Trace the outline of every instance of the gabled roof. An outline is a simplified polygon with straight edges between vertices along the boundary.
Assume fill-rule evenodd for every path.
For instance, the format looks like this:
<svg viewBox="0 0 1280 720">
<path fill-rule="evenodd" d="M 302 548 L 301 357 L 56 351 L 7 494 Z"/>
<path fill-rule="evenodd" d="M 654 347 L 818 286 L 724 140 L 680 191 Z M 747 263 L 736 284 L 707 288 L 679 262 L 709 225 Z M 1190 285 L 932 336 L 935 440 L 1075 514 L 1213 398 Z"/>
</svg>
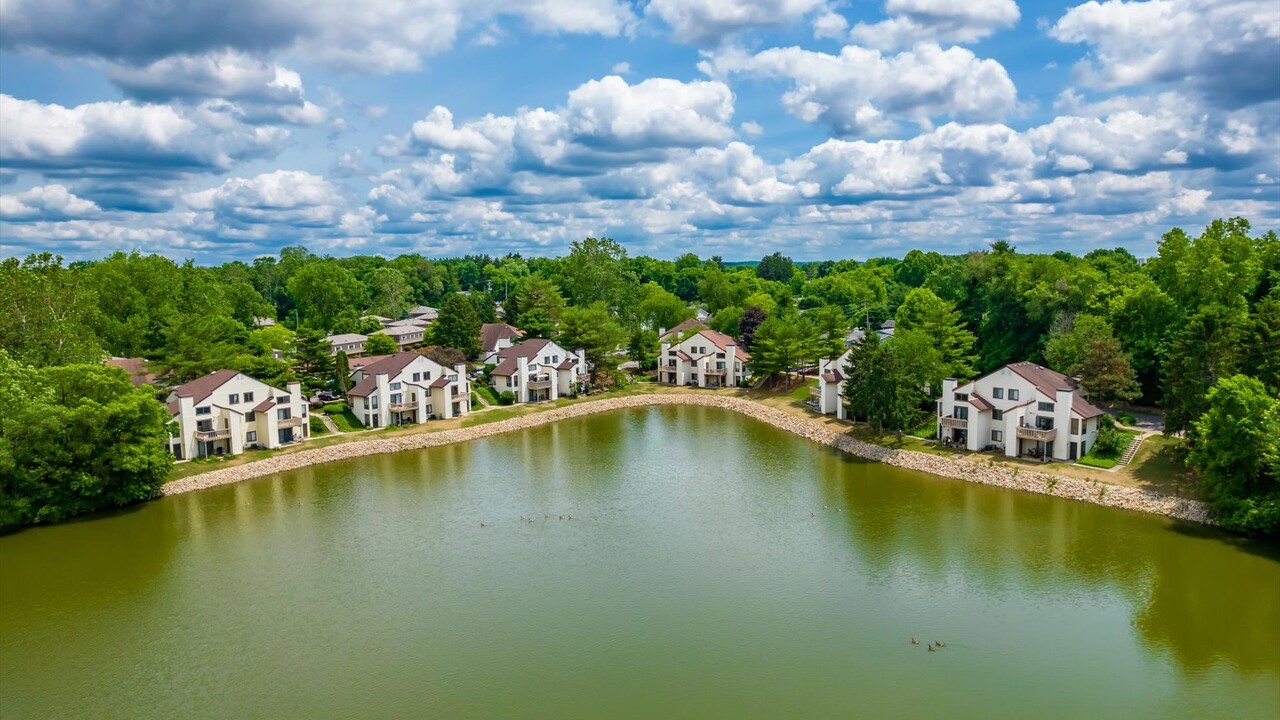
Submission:
<svg viewBox="0 0 1280 720">
<path fill-rule="evenodd" d="M 390 354 L 384 354 L 382 355 L 373 355 L 356 358 L 350 358 L 348 362 L 349 368 L 353 371 L 367 367 L 393 356 Z"/>
<path fill-rule="evenodd" d="M 444 387 L 448 385 L 450 381 L 447 375 L 442 375 L 442 376 L 433 381 L 428 387 L 435 388 L 440 388 Z"/>
<path fill-rule="evenodd" d="M 970 393 L 969 398 L 969 403 L 979 410 L 985 412 L 993 409 L 992 405 L 978 394 L 976 393 Z"/>
<path fill-rule="evenodd" d="M 411 327 L 424 328 L 431 323 L 425 317 L 413 317 L 400 320 L 395 320 L 383 323 L 384 328 L 401 327 Z"/>
<path fill-rule="evenodd" d="M 498 342 L 503 339 L 516 339 L 522 337 L 525 332 L 511 325 L 504 323 L 484 323 L 481 329 L 481 343 L 483 352 L 488 353 L 496 351 Z"/>
<path fill-rule="evenodd" d="M 571 369 L 576 366 L 578 361 L 576 357 L 570 357 L 559 364 L 556 369 L 559 370 L 567 370 Z"/>
<path fill-rule="evenodd" d="M 363 366 L 361 370 L 365 377 L 347 392 L 349 396 L 368 396 L 376 387 L 376 375 L 385 373 L 389 378 L 393 378 L 400 374 L 412 361 L 422 356 L 417 353 L 409 352 L 402 352 L 387 356 L 374 363 Z"/>
<path fill-rule="evenodd" d="M 1063 374 L 1027 361 L 1005 365 L 1009 370 L 1031 383 L 1042 394 L 1048 397 L 1054 397 L 1059 389 L 1078 390 L 1078 383 L 1073 379 Z M 1102 415 L 1104 411 L 1089 402 L 1077 391 L 1072 398 L 1072 412 L 1086 419 Z M 972 382 L 957 388 L 958 391 L 973 384 Z M 974 395 L 970 392 L 971 402 Z"/>
<path fill-rule="evenodd" d="M 194 403 L 198 404 L 209 397 L 215 390 L 241 373 L 238 370 L 218 370 L 179 386 L 172 391 L 178 397 L 191 397 Z"/>
<path fill-rule="evenodd" d="M 437 308 L 426 306 L 417 306 L 411 309 L 406 313 L 411 317 L 427 317 L 431 319 L 438 317 L 439 311 Z"/>
<path fill-rule="evenodd" d="M 831 383 L 839 383 L 844 381 L 844 375 L 837 369 L 826 370 L 822 375 L 822 379 L 826 382 Z"/>
<path fill-rule="evenodd" d="M 498 352 L 499 362 L 491 374 L 503 376 L 509 376 L 516 371 L 518 365 L 517 358 L 533 358 L 547 346 L 553 342 L 549 340 L 538 338 L 523 341 Z"/>
<path fill-rule="evenodd" d="M 331 345 L 362 343 L 368 339 L 366 335 L 353 333 L 345 333 L 326 336 L 325 340 Z"/>
<path fill-rule="evenodd" d="M 122 368 L 128 373 L 132 384 L 136 387 L 146 384 L 152 384 L 159 377 L 159 373 L 148 371 L 147 360 L 141 357 L 133 358 L 112 357 L 104 362 L 108 365 Z"/>
<path fill-rule="evenodd" d="M 686 341 L 700 335 L 705 338 L 721 351 L 727 351 L 729 345 L 736 346 L 735 353 L 736 358 L 745 362 L 750 360 L 750 354 L 744 349 L 739 341 L 723 333 L 709 329 L 702 329 L 685 339 Z"/>
<path fill-rule="evenodd" d="M 253 408 L 253 412 L 264 412 L 272 408 L 275 404 L 274 397 L 268 397 Z"/>
<path fill-rule="evenodd" d="M 669 338 L 678 338 L 683 332 L 700 329 L 707 329 L 707 325 L 695 318 L 691 318 L 682 322 L 674 327 L 669 329 L 660 337 L 660 341 Z"/>
<path fill-rule="evenodd" d="M 419 325 L 389 325 L 384 328 L 382 332 L 390 337 L 399 337 L 415 333 L 424 333 L 424 327 Z"/>
</svg>

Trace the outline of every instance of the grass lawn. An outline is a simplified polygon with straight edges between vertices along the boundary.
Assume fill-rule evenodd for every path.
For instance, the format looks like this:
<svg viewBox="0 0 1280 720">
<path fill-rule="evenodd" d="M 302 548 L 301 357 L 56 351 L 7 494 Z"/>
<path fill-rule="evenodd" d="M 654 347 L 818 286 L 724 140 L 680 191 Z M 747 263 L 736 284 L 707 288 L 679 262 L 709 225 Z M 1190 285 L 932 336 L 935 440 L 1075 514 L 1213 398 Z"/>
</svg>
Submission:
<svg viewBox="0 0 1280 720">
<path fill-rule="evenodd" d="M 1185 497 L 1198 498 L 1198 474 L 1184 463 L 1179 452 L 1180 439 L 1154 435 L 1146 439 L 1131 463 L 1124 470 L 1133 480 L 1137 486 L 1148 488 Z"/>
<path fill-rule="evenodd" d="M 343 403 L 331 403 L 324 406 L 321 411 L 331 419 L 340 431 L 344 433 L 357 431 L 365 429 L 363 425 L 349 408 Z"/>
<path fill-rule="evenodd" d="M 1128 447 L 1133 438 L 1137 437 L 1140 433 L 1136 431 L 1122 430 L 1117 430 L 1124 439 L 1122 450 L 1117 454 L 1113 456 L 1106 456 L 1097 454 L 1093 450 L 1076 461 L 1080 464 L 1101 469 L 1109 469 L 1115 467 L 1118 463 L 1120 458 Z"/>
<path fill-rule="evenodd" d="M 491 405 L 498 405 L 499 402 L 496 394 L 491 387 L 478 385 L 473 385 L 473 391 L 482 396 L 485 401 Z"/>
<path fill-rule="evenodd" d="M 906 433 L 919 439 L 933 439 L 937 430 L 937 420 L 931 416 L 926 422 Z"/>
</svg>

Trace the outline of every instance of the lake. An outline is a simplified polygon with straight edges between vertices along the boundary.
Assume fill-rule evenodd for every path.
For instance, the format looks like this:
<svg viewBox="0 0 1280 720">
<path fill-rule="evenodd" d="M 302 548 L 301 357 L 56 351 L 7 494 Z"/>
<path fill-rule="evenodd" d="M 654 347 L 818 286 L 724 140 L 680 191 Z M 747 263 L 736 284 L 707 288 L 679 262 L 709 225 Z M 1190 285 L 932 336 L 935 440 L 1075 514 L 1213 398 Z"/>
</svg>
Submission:
<svg viewBox="0 0 1280 720">
<path fill-rule="evenodd" d="M 846 718 L 850 717 L 1057 718 L 1275 718 L 1280 715 L 1280 566 L 1274 549 L 1152 516 L 956 481 L 855 460 L 726 410 L 672 405 L 612 412 L 463 444 L 330 464 L 164 499 L 107 516 L 0 537 L 0 715 L 6 718 Z"/>
</svg>

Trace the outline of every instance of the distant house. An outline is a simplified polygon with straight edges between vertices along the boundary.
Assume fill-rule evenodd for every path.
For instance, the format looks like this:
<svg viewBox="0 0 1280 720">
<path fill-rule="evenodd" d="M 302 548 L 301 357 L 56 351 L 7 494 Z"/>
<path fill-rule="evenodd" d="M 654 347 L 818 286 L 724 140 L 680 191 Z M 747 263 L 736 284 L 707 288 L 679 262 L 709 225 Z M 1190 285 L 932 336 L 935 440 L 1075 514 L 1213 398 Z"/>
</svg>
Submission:
<svg viewBox="0 0 1280 720">
<path fill-rule="evenodd" d="M 263 317 L 254 317 L 253 323 L 256 328 L 262 328 L 274 326 L 276 322 L 275 318 Z"/>
<path fill-rule="evenodd" d="M 709 322 L 711 318 L 711 314 L 703 308 L 697 308 L 695 315 L 695 320 L 705 323 L 705 322 Z"/>
<path fill-rule="evenodd" d="M 325 340 L 329 345 L 331 354 L 336 355 L 340 352 L 344 352 L 349 356 L 355 356 L 363 353 L 365 343 L 369 338 L 362 334 L 348 333 L 346 334 L 338 334 L 326 336 Z"/>
<path fill-rule="evenodd" d="M 670 329 L 659 329 L 659 342 L 670 341 L 674 342 L 687 333 L 698 330 L 708 329 L 708 326 L 703 321 L 693 318 L 684 321 Z"/>
<path fill-rule="evenodd" d="M 369 315 L 364 315 L 359 319 L 364 320 L 370 319 L 378 321 L 380 325 L 384 326 L 393 321 L 392 318 L 387 317 L 378 315 L 371 314 Z"/>
<path fill-rule="evenodd" d="M 866 336 L 866 330 L 857 327 L 847 335 L 845 345 L 849 348 L 836 359 L 819 358 L 817 370 L 819 384 L 817 392 L 819 413 L 833 415 L 842 420 L 846 418 L 846 405 L 844 385 L 845 378 L 844 371 L 850 357 L 852 346 L 861 344 Z M 894 337 L 895 322 L 891 320 L 875 332 L 881 341 Z"/>
<path fill-rule="evenodd" d="M 393 355 L 381 357 L 377 361 L 353 367 L 352 378 L 355 384 L 348 393 L 348 404 L 355 415 L 368 427 L 382 427 L 394 425 L 419 424 L 435 418 L 447 419 L 470 412 L 470 385 L 466 375 L 466 364 L 460 364 L 450 370 L 422 355 L 411 352 L 401 352 Z"/>
<path fill-rule="evenodd" d="M 403 349 L 422 344 L 425 337 L 425 327 L 414 324 L 393 324 L 385 327 L 382 332 L 393 339 L 399 348 Z"/>
<path fill-rule="evenodd" d="M 482 364 L 497 364 L 495 359 L 499 351 L 513 346 L 525 333 L 521 330 L 511 325 L 503 323 L 486 323 L 482 325 L 480 334 L 481 348 L 480 358 Z"/>
<path fill-rule="evenodd" d="M 494 389 L 498 392 L 511 390 L 519 403 L 544 401 L 574 394 L 579 383 L 584 380 L 588 370 L 582 351 L 570 352 L 554 342 L 546 339 L 530 339 L 500 350 L 492 359 L 497 363 L 491 374 Z"/>
<path fill-rule="evenodd" d="M 122 368 L 128 373 L 133 386 L 137 387 L 145 384 L 154 386 L 162 375 L 149 369 L 148 361 L 144 358 L 133 358 L 111 357 L 104 362 L 108 365 Z"/>
<path fill-rule="evenodd" d="M 178 423 L 178 436 L 170 438 L 170 448 L 178 460 L 241 453 L 246 448 L 274 448 L 309 437 L 307 403 L 299 383 L 289 383 L 287 391 L 275 388 L 235 370 L 219 370 L 174 388 L 167 398 L 171 418 Z"/>
<path fill-rule="evenodd" d="M 682 324 L 663 334 L 658 359 L 658 381 L 665 384 L 704 387 L 735 387 L 749 375 L 750 354 L 743 349 L 740 342 L 734 338 L 701 325 L 694 320 Z"/>
<path fill-rule="evenodd" d="M 1007 365 L 977 380 L 961 385 L 954 379 L 943 380 L 942 396 L 937 405 L 938 437 L 948 442 L 975 451 L 991 445 L 1011 457 L 1027 457 L 1072 461 L 1085 455 L 1096 439 L 1102 410 L 1088 402 L 1077 381 L 1060 373 L 1029 362 L 1020 362 Z"/>
<path fill-rule="evenodd" d="M 407 311 L 408 318 L 419 318 L 424 319 L 428 324 L 438 319 L 439 313 L 439 309 L 429 306 L 416 306 Z"/>
</svg>

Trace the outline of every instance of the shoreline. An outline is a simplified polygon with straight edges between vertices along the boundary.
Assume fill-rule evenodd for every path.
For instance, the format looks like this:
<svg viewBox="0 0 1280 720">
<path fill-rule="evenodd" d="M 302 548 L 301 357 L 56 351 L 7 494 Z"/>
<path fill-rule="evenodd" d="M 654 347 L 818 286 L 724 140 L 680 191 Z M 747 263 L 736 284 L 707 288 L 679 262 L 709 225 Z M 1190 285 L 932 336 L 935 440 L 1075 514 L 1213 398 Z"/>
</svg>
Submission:
<svg viewBox="0 0 1280 720">
<path fill-rule="evenodd" d="M 990 466 L 909 450 L 900 450 L 867 443 L 813 421 L 739 397 L 690 393 L 632 395 L 585 402 L 476 426 L 390 438 L 359 440 L 282 455 L 228 468 L 222 468 L 165 483 L 159 493 L 164 497 L 233 483 L 320 464 L 373 455 L 428 448 L 479 439 L 613 410 L 661 405 L 681 405 L 715 407 L 737 412 L 798 436 L 859 458 L 958 480 L 1076 500 L 1104 506 L 1138 511 L 1201 524 L 1214 525 L 1205 503 L 1151 491 L 1002 466 Z"/>
</svg>

